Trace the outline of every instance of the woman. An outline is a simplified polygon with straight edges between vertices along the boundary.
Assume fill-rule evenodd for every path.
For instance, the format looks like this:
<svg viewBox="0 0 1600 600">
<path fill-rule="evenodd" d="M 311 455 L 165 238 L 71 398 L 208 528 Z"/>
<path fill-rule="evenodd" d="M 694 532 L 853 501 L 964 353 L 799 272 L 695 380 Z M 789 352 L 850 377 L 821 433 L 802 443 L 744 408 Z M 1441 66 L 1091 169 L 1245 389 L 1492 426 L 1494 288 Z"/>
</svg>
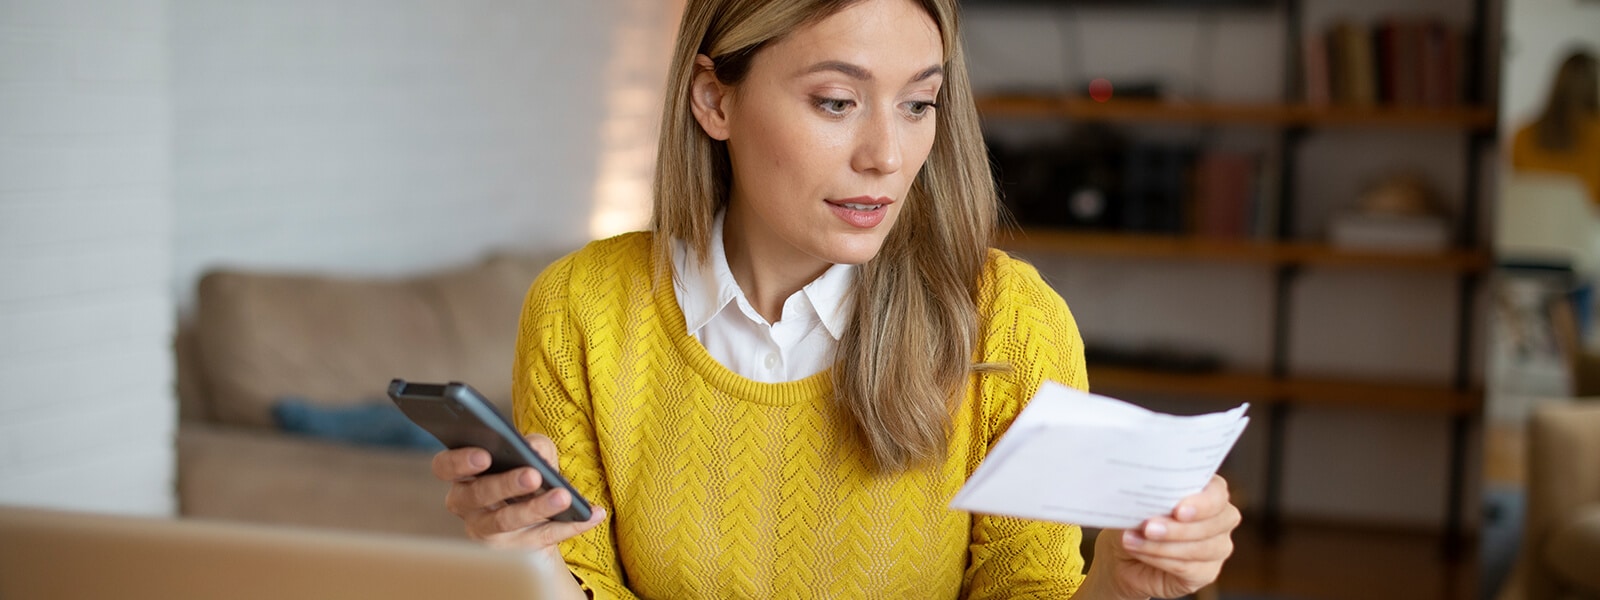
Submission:
<svg viewBox="0 0 1600 600">
<path fill-rule="evenodd" d="M 1536 120 L 1517 131 L 1512 143 L 1511 152 L 1513 167 L 1520 170 L 1564 173 L 1578 177 L 1584 184 L 1591 202 L 1600 204 L 1600 65 L 1591 53 L 1576 50 L 1567 56 L 1558 69 L 1542 112 Z"/>
<path fill-rule="evenodd" d="M 669 83 L 655 189 L 654 230 L 596 242 L 550 267 L 533 285 L 524 308 L 515 377 L 516 420 L 532 441 L 587 498 L 606 509 L 584 524 L 545 521 L 571 502 L 560 490 L 508 505 L 503 500 L 536 491 L 538 479 L 527 471 L 473 478 L 488 462 L 477 448 L 445 452 L 434 458 L 435 475 L 453 484 L 446 502 L 474 537 L 496 546 L 532 549 L 537 561 L 572 571 L 570 596 L 688 598 L 753 597 L 967 598 L 1002 597 L 1136 598 L 1183 595 L 1213 580 L 1231 549 L 1230 533 L 1240 518 L 1219 478 L 1168 516 L 1098 537 L 1094 566 L 1084 575 L 1078 527 L 949 510 L 948 502 L 1043 380 L 1086 388 L 1081 341 L 1064 303 L 1031 267 L 990 249 L 997 207 L 957 36 L 954 0 L 690 0 L 685 10 Z"/>
</svg>

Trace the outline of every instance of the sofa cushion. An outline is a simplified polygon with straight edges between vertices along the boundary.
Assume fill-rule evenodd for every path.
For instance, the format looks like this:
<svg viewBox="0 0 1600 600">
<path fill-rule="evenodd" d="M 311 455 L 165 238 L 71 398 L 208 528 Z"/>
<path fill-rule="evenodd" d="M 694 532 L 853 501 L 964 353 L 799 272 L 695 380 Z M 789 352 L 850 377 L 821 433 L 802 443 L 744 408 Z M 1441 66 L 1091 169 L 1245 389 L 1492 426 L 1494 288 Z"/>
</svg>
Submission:
<svg viewBox="0 0 1600 600">
<path fill-rule="evenodd" d="M 449 486 L 431 476 L 430 453 L 348 446 L 254 429 L 189 422 L 179 429 L 177 448 L 180 510 L 187 517 L 461 538 L 465 536 L 463 522 L 443 507 Z"/>
<path fill-rule="evenodd" d="M 428 432 L 411 421 L 394 404 L 387 400 L 344 406 L 326 406 L 308 402 L 298 398 L 285 398 L 273 405 L 272 414 L 279 429 L 291 434 L 306 436 L 322 440 L 361 446 L 386 447 L 418 451 L 437 452 L 446 448 Z"/>
<path fill-rule="evenodd" d="M 1569 586 L 1589 595 L 1600 596 L 1600 552 L 1600 503 L 1595 503 L 1577 512 L 1573 517 L 1558 524 L 1546 543 L 1544 557 L 1547 564 L 1553 572 Z"/>
<path fill-rule="evenodd" d="M 196 314 L 198 342 L 209 404 L 207 413 L 220 422 L 271 428 L 270 408 L 277 398 L 291 395 L 335 407 L 383 397 L 389 380 L 397 377 L 420 381 L 462 381 L 470 383 L 503 408 L 509 404 L 512 361 L 521 302 L 529 285 L 548 261 L 546 257 L 499 257 L 469 268 L 404 279 L 361 278 L 219 270 L 205 274 L 199 285 Z"/>
</svg>

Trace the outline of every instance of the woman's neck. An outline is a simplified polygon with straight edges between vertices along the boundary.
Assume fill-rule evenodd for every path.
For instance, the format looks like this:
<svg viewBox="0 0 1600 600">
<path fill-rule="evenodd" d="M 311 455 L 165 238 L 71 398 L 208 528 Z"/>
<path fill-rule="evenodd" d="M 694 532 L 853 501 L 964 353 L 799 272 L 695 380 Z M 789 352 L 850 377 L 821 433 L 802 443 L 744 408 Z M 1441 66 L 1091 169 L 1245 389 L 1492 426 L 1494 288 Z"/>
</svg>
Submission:
<svg viewBox="0 0 1600 600">
<path fill-rule="evenodd" d="M 752 307 L 770 323 L 776 323 L 780 320 L 784 303 L 788 298 L 827 271 L 833 265 L 797 250 L 770 231 L 753 231 L 761 228 L 757 219 L 741 219 L 743 215 L 730 206 L 725 216 L 722 236 L 725 256 L 732 275 Z"/>
</svg>

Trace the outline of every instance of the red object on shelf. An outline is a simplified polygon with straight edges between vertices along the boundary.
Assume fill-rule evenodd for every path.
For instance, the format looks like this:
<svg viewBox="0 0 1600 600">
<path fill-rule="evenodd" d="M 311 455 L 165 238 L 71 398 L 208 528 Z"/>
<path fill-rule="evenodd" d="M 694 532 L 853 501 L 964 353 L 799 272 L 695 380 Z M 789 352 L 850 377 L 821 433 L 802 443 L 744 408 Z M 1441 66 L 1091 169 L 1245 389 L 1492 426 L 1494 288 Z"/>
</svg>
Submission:
<svg viewBox="0 0 1600 600">
<path fill-rule="evenodd" d="M 1114 89 L 1112 84 L 1108 79 L 1102 78 L 1098 78 L 1091 81 L 1089 85 L 1089 89 L 1090 97 L 1095 101 L 1103 103 L 1109 101 L 1113 96 Z"/>
</svg>

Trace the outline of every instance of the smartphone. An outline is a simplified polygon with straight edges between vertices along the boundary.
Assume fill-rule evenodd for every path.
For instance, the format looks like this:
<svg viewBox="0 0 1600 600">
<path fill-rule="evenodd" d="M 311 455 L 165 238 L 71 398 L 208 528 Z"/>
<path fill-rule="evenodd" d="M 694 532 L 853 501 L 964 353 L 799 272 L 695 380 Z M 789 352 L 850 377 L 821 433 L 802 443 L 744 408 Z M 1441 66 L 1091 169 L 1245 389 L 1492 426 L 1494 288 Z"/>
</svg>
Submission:
<svg viewBox="0 0 1600 600">
<path fill-rule="evenodd" d="M 412 382 L 394 378 L 388 388 L 388 395 L 410 420 L 431 434 L 448 448 L 477 447 L 489 451 L 492 461 L 485 474 L 499 473 L 522 467 L 531 467 L 541 475 L 541 493 L 558 487 L 567 490 L 573 500 L 568 509 L 550 519 L 558 521 L 587 521 L 591 515 L 591 504 L 553 467 L 541 458 L 503 415 L 475 389 L 465 383 L 451 382 L 445 384 Z M 508 504 L 521 501 L 526 497 L 507 500 Z"/>
</svg>

